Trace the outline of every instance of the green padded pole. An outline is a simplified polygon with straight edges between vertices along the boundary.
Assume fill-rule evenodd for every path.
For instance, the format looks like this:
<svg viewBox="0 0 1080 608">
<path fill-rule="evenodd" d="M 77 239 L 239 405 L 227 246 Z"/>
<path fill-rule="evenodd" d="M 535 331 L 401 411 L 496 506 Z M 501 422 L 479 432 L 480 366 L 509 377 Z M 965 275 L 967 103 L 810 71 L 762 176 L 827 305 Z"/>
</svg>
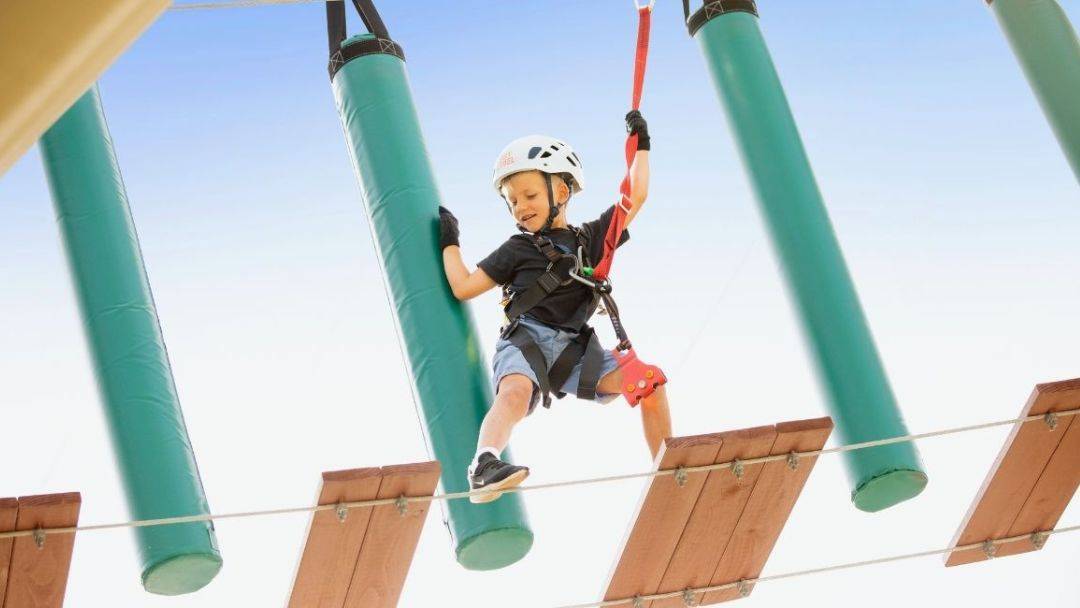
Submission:
<svg viewBox="0 0 1080 608">
<path fill-rule="evenodd" d="M 691 19 L 691 33 L 698 41 L 705 56 L 783 268 L 842 443 L 856 443 L 908 434 L 878 355 L 776 71 L 759 28 L 757 16 L 750 2 L 726 2 L 709 5 L 724 10 L 706 12 L 706 6 Z M 864 511 L 878 511 L 918 495 L 928 482 L 911 442 L 844 453 L 853 488 L 851 496 L 855 506 Z"/>
<path fill-rule="evenodd" d="M 40 139 L 40 148 L 88 340 L 89 348 L 131 514 L 139 520 L 210 513 L 182 414 L 126 194 L 96 86 L 80 98 Z M 221 568 L 222 561 L 210 521 L 134 529 L 141 558 L 143 587 L 149 592 L 166 595 L 188 594 L 207 585 Z"/>
<path fill-rule="evenodd" d="M 469 310 L 454 298 L 447 282 L 438 245 L 438 207 L 441 202 L 407 79 L 404 60 L 390 53 L 371 53 L 348 60 L 332 78 L 332 86 L 352 160 L 358 178 L 413 386 L 414 398 L 419 403 L 430 445 L 442 466 L 442 485 L 445 492 L 468 491 L 466 469 L 474 454 L 480 426 L 493 398 L 488 369 Z M 468 569 L 487 570 L 508 566 L 528 554 L 533 541 L 519 493 L 510 493 L 491 503 L 477 505 L 465 500 L 448 501 L 449 521 L 459 563 Z M 374 39 L 371 34 L 351 37 L 342 48 Z"/>
<path fill-rule="evenodd" d="M 1056 0 L 988 0 L 1069 162 L 1076 177 L 1080 180 L 1080 42 L 1065 12 Z"/>
</svg>

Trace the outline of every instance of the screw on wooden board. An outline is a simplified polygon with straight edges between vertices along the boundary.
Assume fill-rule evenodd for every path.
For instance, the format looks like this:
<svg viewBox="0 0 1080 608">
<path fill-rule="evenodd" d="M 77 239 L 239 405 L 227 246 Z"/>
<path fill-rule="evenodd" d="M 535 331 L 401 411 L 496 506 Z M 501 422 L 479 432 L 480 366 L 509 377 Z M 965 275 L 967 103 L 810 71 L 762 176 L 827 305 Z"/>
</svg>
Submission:
<svg viewBox="0 0 1080 608">
<path fill-rule="evenodd" d="M 675 471 L 674 475 L 677 486 L 683 487 L 687 484 L 688 480 L 688 475 L 684 467 L 680 467 Z"/>
</svg>

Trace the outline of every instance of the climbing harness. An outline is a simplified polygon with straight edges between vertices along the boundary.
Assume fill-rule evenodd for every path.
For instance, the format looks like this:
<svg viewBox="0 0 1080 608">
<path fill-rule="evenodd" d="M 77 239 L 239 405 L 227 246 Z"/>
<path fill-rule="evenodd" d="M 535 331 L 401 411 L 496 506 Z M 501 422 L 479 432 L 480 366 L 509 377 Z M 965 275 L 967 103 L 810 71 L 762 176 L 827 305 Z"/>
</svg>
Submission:
<svg viewBox="0 0 1080 608">
<path fill-rule="evenodd" d="M 576 281 L 590 289 L 593 295 L 586 308 L 586 318 L 590 318 L 602 302 L 601 312 L 609 317 L 619 342 L 612 351 L 623 374 L 621 392 L 631 406 L 635 406 L 668 381 L 660 368 L 642 362 L 637 356 L 621 321 L 608 276 L 615 252 L 623 233 L 630 208 L 630 169 L 637 151 L 638 134 L 629 134 L 625 146 L 627 171 L 620 187 L 620 196 L 604 239 L 603 253 L 598 265 L 589 266 L 587 256 L 589 246 L 581 231 L 571 226 L 577 245 L 577 254 L 561 252 L 546 234 L 554 218 L 554 213 L 549 210 L 549 217 L 543 229 L 530 236 L 533 244 L 549 263 L 545 272 L 528 289 L 513 295 L 504 287 L 504 303 L 507 320 L 500 337 L 510 341 L 520 350 L 536 376 L 545 407 L 551 407 L 551 392 L 561 399 L 566 395 L 560 390 L 576 364 L 581 361 L 582 367 L 576 395 L 583 399 L 594 399 L 603 361 L 602 348 L 593 329 L 586 323 L 549 369 L 545 357 L 527 331 L 518 331 L 524 316 L 555 290 Z M 635 2 L 639 19 L 631 109 L 639 109 L 647 56 L 651 20 L 652 2 L 642 5 Z M 549 206 L 554 207 L 554 201 L 551 174 L 546 174 Z"/>
</svg>

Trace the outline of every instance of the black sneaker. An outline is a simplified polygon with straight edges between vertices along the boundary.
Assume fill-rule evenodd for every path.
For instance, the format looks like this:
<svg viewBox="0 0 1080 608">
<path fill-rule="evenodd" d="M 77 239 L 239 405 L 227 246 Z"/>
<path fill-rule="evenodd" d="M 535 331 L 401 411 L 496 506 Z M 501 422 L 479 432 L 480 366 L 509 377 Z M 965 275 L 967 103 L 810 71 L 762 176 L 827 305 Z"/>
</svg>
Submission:
<svg viewBox="0 0 1080 608">
<path fill-rule="evenodd" d="M 516 487 L 530 474 L 527 467 L 512 465 L 502 461 L 486 451 L 478 457 L 475 470 L 469 469 L 469 478 L 471 490 L 489 490 L 506 489 Z M 503 492 L 492 491 L 470 496 L 470 503 L 486 503 L 491 502 L 502 496 Z"/>
</svg>

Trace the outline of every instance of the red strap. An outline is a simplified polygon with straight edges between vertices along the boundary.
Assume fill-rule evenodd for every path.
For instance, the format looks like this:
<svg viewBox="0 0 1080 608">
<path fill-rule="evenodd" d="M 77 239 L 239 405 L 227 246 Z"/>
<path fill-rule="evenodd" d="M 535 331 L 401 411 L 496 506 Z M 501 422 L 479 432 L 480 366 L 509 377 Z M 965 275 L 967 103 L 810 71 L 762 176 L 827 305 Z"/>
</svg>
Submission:
<svg viewBox="0 0 1080 608">
<path fill-rule="evenodd" d="M 597 280 L 605 279 L 609 274 L 616 248 L 624 230 L 629 209 L 631 189 L 630 180 L 630 169 L 637 151 L 638 137 L 634 134 L 627 137 L 625 152 L 627 171 L 620 187 L 620 197 L 615 206 L 615 211 L 604 240 L 604 248 L 601 260 L 594 268 L 593 278 Z M 638 9 L 639 22 L 634 71 L 631 109 L 639 109 L 647 60 L 651 22 L 651 5 Z"/>
</svg>

